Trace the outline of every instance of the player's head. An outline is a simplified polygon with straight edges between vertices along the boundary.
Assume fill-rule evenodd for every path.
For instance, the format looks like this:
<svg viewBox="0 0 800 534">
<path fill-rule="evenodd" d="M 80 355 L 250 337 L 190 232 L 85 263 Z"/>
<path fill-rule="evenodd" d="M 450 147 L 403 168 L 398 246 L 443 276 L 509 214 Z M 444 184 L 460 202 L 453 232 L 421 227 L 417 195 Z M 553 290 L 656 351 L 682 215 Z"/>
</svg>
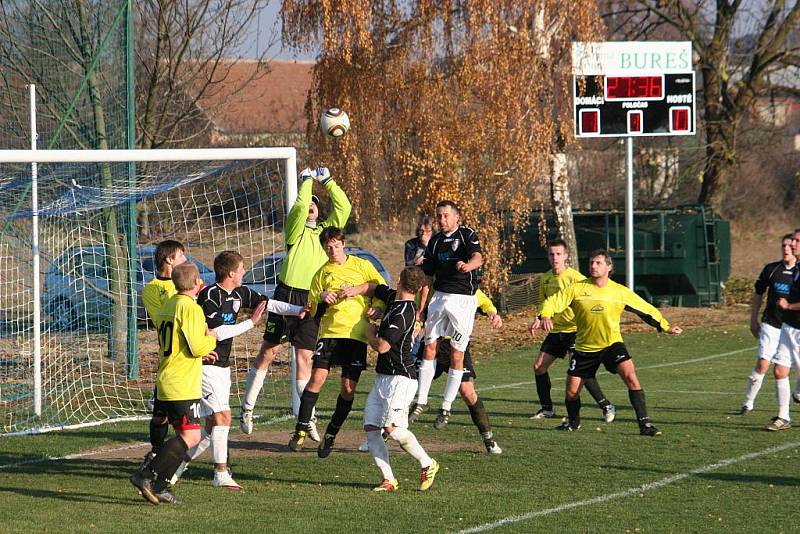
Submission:
<svg viewBox="0 0 800 534">
<path fill-rule="evenodd" d="M 157 273 L 169 275 L 169 271 L 176 266 L 186 262 L 185 249 L 182 243 L 174 240 L 165 240 L 158 244 L 154 252 L 154 259 Z"/>
<path fill-rule="evenodd" d="M 324 229 L 321 233 L 319 238 L 322 246 L 331 262 L 342 264 L 346 259 L 346 254 L 344 253 L 345 241 L 345 232 L 340 228 L 331 226 Z"/>
<path fill-rule="evenodd" d="M 433 228 L 433 221 L 428 215 L 424 215 L 419 218 L 416 228 L 416 237 L 424 244 L 426 245 L 432 234 Z"/>
<path fill-rule="evenodd" d="M 450 200 L 442 200 L 436 204 L 436 217 L 440 230 L 446 233 L 450 233 L 457 229 L 460 222 L 460 211 L 456 203 Z"/>
<path fill-rule="evenodd" d="M 191 262 L 186 262 L 173 268 L 171 278 L 178 292 L 196 295 L 200 290 L 202 283 L 197 266 Z"/>
<path fill-rule="evenodd" d="M 781 239 L 781 247 L 782 257 L 783 261 L 791 261 L 795 256 L 795 244 L 796 242 L 794 238 L 796 234 L 792 233 L 784 235 Z"/>
<path fill-rule="evenodd" d="M 312 195 L 308 210 L 307 221 L 312 222 L 317 222 L 319 215 L 319 209 L 320 199 L 316 195 Z"/>
<path fill-rule="evenodd" d="M 222 283 L 229 279 L 233 283 L 234 287 L 240 286 L 245 273 L 243 257 L 237 252 L 228 250 L 220 253 L 214 258 L 214 264 L 215 278 L 218 283 Z"/>
<path fill-rule="evenodd" d="M 398 282 L 398 289 L 411 293 L 416 294 L 421 288 L 427 284 L 427 278 L 422 269 L 416 266 L 408 266 L 401 271 Z"/>
<path fill-rule="evenodd" d="M 589 258 L 589 265 L 590 277 L 593 279 L 598 279 L 608 277 L 613 271 L 613 261 L 609 253 L 605 250 L 599 249 L 590 253 Z"/>
<path fill-rule="evenodd" d="M 566 242 L 559 237 L 548 242 L 547 246 L 548 254 L 548 259 L 553 270 L 560 273 L 566 266 L 566 262 L 569 256 L 568 248 Z"/>
<path fill-rule="evenodd" d="M 792 242 L 793 252 L 794 256 L 800 260 L 800 228 L 798 228 L 793 231 L 792 237 L 793 241 Z"/>
</svg>

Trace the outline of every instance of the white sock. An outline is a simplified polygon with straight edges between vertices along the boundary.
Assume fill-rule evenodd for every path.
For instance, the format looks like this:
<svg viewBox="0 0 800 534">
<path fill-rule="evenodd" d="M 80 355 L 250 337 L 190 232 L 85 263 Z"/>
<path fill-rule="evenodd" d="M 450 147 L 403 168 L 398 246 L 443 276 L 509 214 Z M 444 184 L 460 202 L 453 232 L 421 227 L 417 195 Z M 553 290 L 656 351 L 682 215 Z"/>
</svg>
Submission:
<svg viewBox="0 0 800 534">
<path fill-rule="evenodd" d="M 390 435 L 406 452 L 419 461 L 421 468 L 429 467 L 432 463 L 432 460 L 418 442 L 414 434 L 409 430 L 405 428 L 395 428 Z M 372 444 L 370 441 L 370 450 L 372 450 Z"/>
<path fill-rule="evenodd" d="M 211 451 L 213 462 L 216 464 L 223 464 L 227 463 L 228 455 L 228 438 L 230 427 L 226 426 L 216 426 L 212 429 L 211 438 Z"/>
<path fill-rule="evenodd" d="M 250 367 L 248 371 L 245 394 L 242 406 L 242 410 L 253 410 L 257 401 L 258 396 L 262 388 L 268 369 L 259 370 L 254 367 Z"/>
<path fill-rule="evenodd" d="M 790 401 L 791 397 L 790 382 L 789 377 L 776 380 L 776 395 L 778 406 L 778 417 L 785 420 L 790 420 Z"/>
<path fill-rule="evenodd" d="M 201 429 L 201 439 L 197 446 L 194 447 L 187 451 L 187 456 L 193 460 L 200 456 L 207 449 L 211 443 L 211 436 L 207 432 L 204 425 Z"/>
<path fill-rule="evenodd" d="M 302 397 L 303 392 L 311 378 L 306 379 L 297 379 L 295 382 L 296 388 L 298 395 L 298 397 Z M 298 402 L 297 411 L 293 413 L 296 419 L 299 415 L 299 404 Z M 312 410 L 312 419 L 315 417 L 316 409 L 315 406 Z"/>
<path fill-rule="evenodd" d="M 369 444 L 369 451 L 378 467 L 381 471 L 384 479 L 389 480 L 394 480 L 394 477 L 392 469 L 389 463 L 389 450 L 381 435 L 381 431 L 367 431 L 367 440 Z"/>
<path fill-rule="evenodd" d="M 759 373 L 754 369 L 749 376 L 745 393 L 745 399 L 743 405 L 750 409 L 753 409 L 755 399 L 762 386 L 765 375 Z"/>
<path fill-rule="evenodd" d="M 427 360 L 423 359 L 420 366 L 418 374 L 418 391 L 417 404 L 428 404 L 428 396 L 435 372 L 435 360 Z"/>
<path fill-rule="evenodd" d="M 450 411 L 453 403 L 459 391 L 464 370 L 462 369 L 451 369 L 448 372 L 444 395 L 444 399 L 442 403 L 442 409 Z"/>
</svg>

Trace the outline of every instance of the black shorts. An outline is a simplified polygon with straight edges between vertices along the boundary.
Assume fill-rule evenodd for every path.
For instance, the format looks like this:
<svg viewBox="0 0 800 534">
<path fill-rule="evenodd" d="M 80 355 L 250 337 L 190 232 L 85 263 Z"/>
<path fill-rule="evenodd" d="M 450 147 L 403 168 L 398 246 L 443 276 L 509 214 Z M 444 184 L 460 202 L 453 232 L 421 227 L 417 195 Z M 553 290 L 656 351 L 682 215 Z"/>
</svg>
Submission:
<svg viewBox="0 0 800 534">
<path fill-rule="evenodd" d="M 439 378 L 442 374 L 446 374 L 450 370 L 451 350 L 450 340 L 447 338 L 439 338 L 437 348 L 435 359 L 436 364 L 435 369 L 434 379 Z M 461 381 L 466 383 L 477 378 L 471 358 L 471 353 L 468 345 L 464 353 L 463 366 L 464 371 Z M 421 345 L 417 354 L 418 362 L 421 362 L 424 349 L 424 345 Z"/>
<path fill-rule="evenodd" d="M 294 347 L 298 349 L 315 350 L 319 327 L 319 323 L 308 313 L 302 320 L 295 316 L 286 316 L 269 313 L 266 320 L 265 332 L 263 338 L 267 342 L 277 345 L 288 341 Z M 296 289 L 279 282 L 272 298 L 295 305 L 304 306 L 308 303 L 308 290 Z"/>
<path fill-rule="evenodd" d="M 200 429 L 201 399 L 172 401 L 166 400 L 161 400 L 156 398 L 153 411 L 154 416 L 167 418 L 170 424 L 179 432 L 183 430 L 195 430 Z"/>
<path fill-rule="evenodd" d="M 312 359 L 312 368 L 319 368 L 330 369 L 334 364 L 342 367 L 342 377 L 358 382 L 361 372 L 367 367 L 367 344 L 357 340 L 346 338 L 323 338 L 318 341 Z"/>
<path fill-rule="evenodd" d="M 556 358 L 564 358 L 568 352 L 574 351 L 576 332 L 567 333 L 561 332 L 563 333 L 549 333 L 544 340 L 541 346 L 540 351 L 551 355 Z"/>
<path fill-rule="evenodd" d="M 585 378 L 592 378 L 596 376 L 596 372 L 602 362 L 608 372 L 615 374 L 618 365 L 623 362 L 631 359 L 631 358 L 623 342 L 617 342 L 603 350 L 595 352 L 587 352 L 573 351 L 569 364 L 567 374 L 570 376 Z"/>
</svg>

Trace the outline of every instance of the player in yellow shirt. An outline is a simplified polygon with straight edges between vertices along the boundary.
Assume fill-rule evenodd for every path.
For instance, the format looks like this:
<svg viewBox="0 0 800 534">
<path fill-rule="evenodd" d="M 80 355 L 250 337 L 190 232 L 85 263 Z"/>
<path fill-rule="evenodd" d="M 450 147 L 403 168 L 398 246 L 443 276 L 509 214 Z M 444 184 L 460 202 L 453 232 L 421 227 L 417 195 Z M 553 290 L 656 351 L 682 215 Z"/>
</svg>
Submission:
<svg viewBox="0 0 800 534">
<path fill-rule="evenodd" d="M 313 358 L 311 377 L 302 394 L 296 428 L 289 442 L 290 449 L 297 451 L 301 450 L 306 439 L 313 410 L 332 364 L 341 366 L 341 388 L 333 414 L 318 448 L 318 456 L 323 459 L 329 455 L 338 432 L 351 410 L 356 387 L 367 360 L 367 341 L 366 332 L 369 327 L 368 312 L 374 312 L 380 301 L 361 294 L 365 283 L 385 284 L 384 279 L 370 262 L 344 253 L 345 241 L 344 231 L 336 227 L 326 227 L 320 235 L 320 241 L 329 260 L 317 272 L 312 279 L 309 294 L 312 314 L 320 320 L 318 339 Z"/>
<path fill-rule="evenodd" d="M 584 380 L 595 376 L 601 362 L 610 373 L 619 374 L 628 388 L 630 401 L 636 413 L 641 435 L 652 436 L 660 435 L 660 431 L 650 421 L 647 412 L 644 392 L 637 377 L 634 364 L 623 342 L 620 330 L 620 318 L 624 311 L 632 312 L 657 329 L 678 336 L 683 330 L 677 326 L 670 326 L 658 310 L 626 287 L 608 279 L 614 267 L 610 256 L 604 249 L 590 253 L 590 278 L 573 284 L 545 300 L 538 317 L 531 328 L 535 331 L 541 325 L 546 333 L 552 332 L 554 326 L 553 317 L 570 307 L 574 313 L 577 330 L 575 350 L 570 359 L 566 389 L 566 405 L 569 419 L 558 428 L 567 431 L 579 430 L 580 426 L 580 393 Z"/>
<path fill-rule="evenodd" d="M 531 419 L 547 419 L 556 417 L 551 396 L 551 382 L 548 370 L 557 358 L 563 359 L 574 348 L 577 329 L 574 320 L 574 313 L 568 308 L 553 317 L 553 329 L 546 337 L 541 346 L 539 355 L 534 364 L 535 383 L 541 408 Z M 567 266 L 569 255 L 566 242 L 561 239 L 554 239 L 548 243 L 548 258 L 552 269 L 542 274 L 539 284 L 539 307 L 549 297 L 566 287 L 585 279 L 581 273 Z M 616 407 L 607 400 L 596 378 L 586 378 L 584 384 L 603 412 L 604 420 L 609 423 L 615 419 Z"/>
<path fill-rule="evenodd" d="M 161 307 L 168 299 L 177 293 L 175 286 L 171 278 L 173 268 L 186 262 L 185 249 L 180 242 L 173 240 L 166 240 L 159 243 L 154 252 L 154 261 L 156 268 L 156 276 L 143 287 L 142 294 L 142 300 L 148 316 L 154 321 L 154 327 L 158 328 L 157 318 Z M 154 412 L 149 425 L 149 435 L 152 449 L 144 458 L 142 467 L 147 465 L 163 446 L 169 430 L 167 417 L 156 416 Z M 154 388 L 151 408 L 155 410 L 157 393 Z"/>
<path fill-rule="evenodd" d="M 170 439 L 147 466 L 130 476 L 131 483 L 138 488 L 145 499 L 156 505 L 162 502 L 177 502 L 167 489 L 168 484 L 189 449 L 200 442 L 200 409 L 202 370 L 202 361 L 215 362 L 216 354 L 213 350 L 216 344 L 216 338 L 208 334 L 203 309 L 194 301 L 202 286 L 197 266 L 191 263 L 185 263 L 173 268 L 172 277 L 177 293 L 162 306 L 157 314 L 159 349 L 159 366 L 157 378 L 157 404 L 154 414 L 168 419 L 179 434 Z"/>
</svg>

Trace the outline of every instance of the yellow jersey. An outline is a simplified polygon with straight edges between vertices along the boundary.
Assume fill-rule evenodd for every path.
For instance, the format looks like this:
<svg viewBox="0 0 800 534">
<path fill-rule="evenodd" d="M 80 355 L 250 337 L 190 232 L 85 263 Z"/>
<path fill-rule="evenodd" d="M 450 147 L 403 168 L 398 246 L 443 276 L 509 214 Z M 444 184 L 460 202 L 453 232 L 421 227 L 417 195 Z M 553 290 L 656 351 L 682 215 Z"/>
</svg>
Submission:
<svg viewBox="0 0 800 534">
<path fill-rule="evenodd" d="M 551 270 L 542 274 L 539 281 L 539 298 L 538 302 L 540 307 L 547 298 L 572 285 L 576 282 L 587 279 L 579 272 L 569 267 L 567 267 L 561 274 L 557 275 Z M 571 333 L 577 330 L 574 320 L 574 313 L 571 308 L 567 308 L 562 312 L 555 315 L 552 318 L 554 324 L 553 333 Z"/>
<path fill-rule="evenodd" d="M 378 299 L 361 295 L 340 300 L 333 305 L 329 305 L 320 301 L 320 295 L 325 291 L 337 293 L 347 287 L 368 283 L 387 284 L 370 261 L 348 254 L 346 261 L 340 265 L 329 261 L 320 268 L 312 279 L 309 295 L 312 313 L 316 316 L 322 312 L 318 338 L 347 338 L 367 343 L 366 333 L 369 323 L 366 312 L 370 306 L 384 308 L 385 304 Z"/>
<path fill-rule="evenodd" d="M 207 328 L 203 310 L 191 296 L 176 294 L 164 303 L 157 315 L 159 347 L 159 365 L 157 377 L 157 394 L 159 400 L 171 401 L 200 399 L 202 395 L 201 383 L 202 377 L 202 358 L 216 347 L 216 338 L 206 335 Z"/>
<path fill-rule="evenodd" d="M 577 328 L 576 343 L 576 350 L 583 352 L 595 352 L 605 349 L 614 343 L 623 341 L 620 330 L 620 319 L 623 312 L 627 310 L 634 313 L 659 331 L 669 330 L 669 324 L 659 311 L 625 286 L 609 280 L 606 286 L 600 288 L 587 279 L 573 284 L 546 299 L 541 308 L 540 317 L 552 317 L 568 308 L 572 309 Z"/>
<path fill-rule="evenodd" d="M 144 286 L 142 293 L 142 300 L 148 315 L 153 321 L 154 325 L 158 328 L 158 324 L 156 318 L 161 307 L 168 299 L 177 293 L 175 286 L 171 278 L 164 278 L 157 276 Z"/>
</svg>

